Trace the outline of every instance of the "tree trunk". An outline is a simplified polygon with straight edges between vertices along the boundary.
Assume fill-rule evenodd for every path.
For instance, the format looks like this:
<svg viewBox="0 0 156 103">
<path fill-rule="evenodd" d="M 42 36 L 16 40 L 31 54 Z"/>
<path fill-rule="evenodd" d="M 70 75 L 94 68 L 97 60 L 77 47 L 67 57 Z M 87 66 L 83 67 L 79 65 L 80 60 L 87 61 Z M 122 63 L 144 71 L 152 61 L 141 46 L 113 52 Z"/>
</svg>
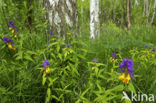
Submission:
<svg viewBox="0 0 156 103">
<path fill-rule="evenodd" d="M 126 17 L 126 13 L 125 4 L 125 0 L 122 0 L 122 11 L 123 9 L 122 14 L 123 14 L 122 17 L 122 27 L 125 28 L 123 27 L 127 26 L 127 24 L 126 19 L 127 21 Z"/>
<path fill-rule="evenodd" d="M 135 5 L 139 6 L 137 5 L 139 5 L 138 0 L 135 0 Z"/>
<path fill-rule="evenodd" d="M 103 0 L 101 0 L 101 9 L 100 7 L 101 11 L 100 9 L 100 15 L 101 19 L 100 22 L 100 26 L 102 26 L 103 20 Z"/>
<path fill-rule="evenodd" d="M 127 27 L 129 31 L 131 28 L 130 13 L 130 7 L 131 3 L 130 5 L 131 1 L 132 0 L 127 0 L 127 17 L 128 23 Z"/>
<path fill-rule="evenodd" d="M 62 34 L 65 34 L 65 28 L 72 27 L 76 28 L 77 26 L 78 15 L 77 12 L 77 4 L 76 0 L 44 0 L 44 5 L 46 9 L 47 13 L 46 15 L 46 19 L 48 20 L 50 25 L 50 29 L 53 33 L 58 34 L 60 34 L 60 36 L 64 37 L 66 36 Z"/>
<path fill-rule="evenodd" d="M 155 15 L 156 5 L 156 0 L 155 0 L 154 5 L 153 9 L 154 7 L 154 9 L 151 22 L 151 27 L 153 24 Z"/>
<path fill-rule="evenodd" d="M 144 0 L 144 12 L 143 17 L 145 14 L 146 18 L 146 25 L 148 25 L 148 21 L 149 11 L 149 1 L 148 0 Z"/>
<path fill-rule="evenodd" d="M 32 31 L 32 26 L 31 28 L 32 24 L 32 18 L 33 20 L 32 15 L 33 11 L 34 10 L 30 9 L 33 1 L 32 0 L 28 0 L 28 10 L 29 8 L 28 15 L 28 20 L 27 18 L 29 28 L 31 33 Z"/>
<path fill-rule="evenodd" d="M 90 35 L 91 39 L 94 39 L 97 35 L 99 38 L 100 34 L 99 21 L 99 0 L 90 0 Z"/>
</svg>

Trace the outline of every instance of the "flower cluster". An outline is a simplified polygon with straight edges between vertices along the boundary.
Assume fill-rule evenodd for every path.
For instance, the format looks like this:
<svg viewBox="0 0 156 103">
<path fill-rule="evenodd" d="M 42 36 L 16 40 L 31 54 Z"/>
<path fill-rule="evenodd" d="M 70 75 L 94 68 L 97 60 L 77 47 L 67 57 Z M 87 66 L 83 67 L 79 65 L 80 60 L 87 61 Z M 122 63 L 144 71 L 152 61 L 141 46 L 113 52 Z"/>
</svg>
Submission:
<svg viewBox="0 0 156 103">
<path fill-rule="evenodd" d="M 156 52 L 156 49 L 152 49 L 152 52 Z"/>
<path fill-rule="evenodd" d="M 97 63 L 98 63 L 98 61 L 95 57 L 94 61 L 93 59 L 92 62 Z"/>
<path fill-rule="evenodd" d="M 51 35 L 53 35 L 53 32 L 48 33 Z"/>
<path fill-rule="evenodd" d="M 119 69 L 120 67 L 120 72 L 122 72 L 122 74 L 123 75 L 119 76 L 119 79 L 123 81 L 123 83 L 124 83 L 128 84 L 132 77 L 133 78 L 134 78 L 133 73 L 134 69 L 133 66 L 134 64 L 132 59 L 125 59 L 127 58 L 123 59 L 122 64 L 121 62 Z"/>
<path fill-rule="evenodd" d="M 69 30 L 73 29 L 71 28 L 73 27 L 69 26 Z"/>
<path fill-rule="evenodd" d="M 12 43 L 10 44 L 14 45 L 13 40 L 9 39 L 11 38 L 5 37 L 3 39 L 4 43 Z"/>
<path fill-rule="evenodd" d="M 16 50 L 16 48 L 14 46 L 13 48 L 14 44 L 12 39 L 11 41 L 11 39 L 7 37 L 3 37 L 4 44 L 5 43 L 6 43 L 10 49 Z"/>
<path fill-rule="evenodd" d="M 70 46 L 70 44 L 66 44 L 66 46 L 64 47 L 69 48 Z"/>
<path fill-rule="evenodd" d="M 94 63 L 98 63 L 98 60 L 96 58 L 91 61 Z M 95 64 L 92 68 L 92 70 L 95 70 L 96 68 Z"/>
<path fill-rule="evenodd" d="M 145 45 L 145 48 L 148 49 L 150 47 L 147 45 Z"/>
<path fill-rule="evenodd" d="M 113 60 L 114 58 L 115 60 L 116 55 L 114 52 L 112 55 Z"/>
<path fill-rule="evenodd" d="M 47 60 L 43 61 L 43 65 L 42 63 L 44 71 L 43 74 L 47 74 L 45 73 L 49 74 L 50 72 L 50 68 L 48 67 L 50 64 L 51 63 Z"/>
<path fill-rule="evenodd" d="M 10 21 L 8 22 L 9 26 L 9 30 L 13 33 L 17 32 L 17 28 L 14 24 L 13 21 Z M 18 36 L 15 34 L 14 37 L 15 38 Z"/>
<path fill-rule="evenodd" d="M 155 57 L 156 49 L 152 49 L 152 57 Z"/>
<path fill-rule="evenodd" d="M 67 54 L 71 54 L 73 52 L 70 48 L 70 44 L 66 44 L 65 46 L 67 51 Z"/>
<path fill-rule="evenodd" d="M 12 33 L 14 35 L 9 37 L 13 37 L 16 38 L 17 36 L 18 35 L 14 33 L 17 32 L 17 28 L 14 24 L 13 21 L 8 20 L 10 21 L 8 21 L 9 29 Z M 13 40 L 15 40 L 11 38 L 11 39 L 7 37 L 3 37 L 4 44 L 5 42 L 9 48 L 15 50 L 17 49 L 14 47 L 14 45 Z"/>
<path fill-rule="evenodd" d="M 67 33 L 67 37 L 70 41 L 72 38 L 72 36 L 70 32 Z"/>
<path fill-rule="evenodd" d="M 116 59 L 116 53 L 112 53 L 112 58 L 111 56 L 110 61 L 115 63 L 116 61 L 115 57 Z"/>
</svg>

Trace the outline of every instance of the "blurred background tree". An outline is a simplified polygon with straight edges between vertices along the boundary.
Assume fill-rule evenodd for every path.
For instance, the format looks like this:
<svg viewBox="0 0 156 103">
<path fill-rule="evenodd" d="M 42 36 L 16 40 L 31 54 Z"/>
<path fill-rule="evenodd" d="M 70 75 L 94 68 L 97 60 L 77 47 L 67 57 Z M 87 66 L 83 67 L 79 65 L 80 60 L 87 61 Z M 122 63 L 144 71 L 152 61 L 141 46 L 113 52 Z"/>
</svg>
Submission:
<svg viewBox="0 0 156 103">
<path fill-rule="evenodd" d="M 0 30 L 4 30 L 8 27 L 7 25 L 7 21 L 10 20 L 14 20 L 20 29 L 29 29 L 30 32 L 39 32 L 43 31 L 47 33 L 51 32 L 52 31 L 56 34 L 63 35 L 66 29 L 64 28 L 72 27 L 75 31 L 79 30 L 78 34 L 81 34 L 86 29 L 89 33 L 90 27 L 90 0 L 61 0 L 63 1 L 57 0 L 56 1 L 50 0 L 0 0 L 0 20 L 1 18 L 0 24 L 4 26 Z M 99 0 L 99 14 L 100 30 L 102 33 L 103 29 L 102 25 L 106 25 L 110 24 L 110 22 L 120 28 L 127 28 L 129 23 L 133 26 L 142 25 L 151 26 L 155 26 L 156 24 L 155 12 L 156 6 L 156 0 L 124 0 Z M 126 4 L 130 1 L 129 6 Z"/>
</svg>

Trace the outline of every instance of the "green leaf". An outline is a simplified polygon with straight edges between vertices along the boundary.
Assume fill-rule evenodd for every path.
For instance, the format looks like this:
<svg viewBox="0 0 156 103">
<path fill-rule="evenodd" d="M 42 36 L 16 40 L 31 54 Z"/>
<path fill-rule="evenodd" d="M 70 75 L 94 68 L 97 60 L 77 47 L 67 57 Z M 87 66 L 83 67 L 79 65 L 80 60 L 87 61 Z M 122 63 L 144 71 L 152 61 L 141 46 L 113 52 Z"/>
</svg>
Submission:
<svg viewBox="0 0 156 103">
<path fill-rule="evenodd" d="M 110 94 L 112 92 L 117 91 L 115 92 L 120 91 L 121 91 L 125 88 L 124 87 L 123 85 L 118 85 L 118 86 L 111 88 L 113 89 L 108 89 L 106 92 L 106 94 Z"/>
<path fill-rule="evenodd" d="M 60 99 L 54 95 L 51 95 L 51 97 L 58 101 L 60 101 Z"/>
<path fill-rule="evenodd" d="M 130 82 L 128 86 L 128 90 L 131 91 L 136 94 L 136 91 L 134 87 L 132 82 Z"/>
<path fill-rule="evenodd" d="M 51 98 L 51 91 L 49 87 L 47 90 L 47 92 L 46 103 L 49 103 Z"/>
<path fill-rule="evenodd" d="M 55 60 L 56 58 L 54 53 L 51 53 L 51 55 Z"/>
<path fill-rule="evenodd" d="M 51 79 L 50 76 L 48 79 L 50 83 L 49 83 L 48 87 L 49 85 L 49 87 L 53 85 L 53 84 L 58 78 Z"/>
<path fill-rule="evenodd" d="M 50 97 L 51 93 L 51 89 L 49 87 L 47 90 L 47 96 Z"/>
<path fill-rule="evenodd" d="M 17 56 L 16 59 L 17 60 L 23 59 L 23 51 L 20 51 L 16 54 L 14 55 Z"/>
<path fill-rule="evenodd" d="M 133 103 L 129 100 L 125 99 L 124 102 L 125 103 Z"/>
<path fill-rule="evenodd" d="M 34 61 L 31 57 L 30 55 L 28 55 L 24 56 L 25 59 L 30 61 L 34 62 Z"/>
<path fill-rule="evenodd" d="M 45 85 L 46 79 L 48 79 L 44 76 L 46 75 L 43 75 L 42 80 L 42 85 Z"/>
<path fill-rule="evenodd" d="M 57 52 L 61 51 L 60 50 L 60 46 L 58 44 L 57 48 Z"/>
<path fill-rule="evenodd" d="M 59 52 L 58 55 L 58 56 L 62 62 L 62 56 Z"/>
</svg>

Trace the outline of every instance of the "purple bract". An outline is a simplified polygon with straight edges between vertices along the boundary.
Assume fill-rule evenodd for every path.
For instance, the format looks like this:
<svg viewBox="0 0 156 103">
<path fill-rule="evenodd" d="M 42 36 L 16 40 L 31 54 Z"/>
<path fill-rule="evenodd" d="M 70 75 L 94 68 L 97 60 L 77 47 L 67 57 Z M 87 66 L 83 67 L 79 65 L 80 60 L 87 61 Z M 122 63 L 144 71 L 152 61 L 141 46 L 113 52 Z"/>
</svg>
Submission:
<svg viewBox="0 0 156 103">
<path fill-rule="evenodd" d="M 96 59 L 92 60 L 92 62 L 97 63 L 98 61 L 99 60 Z"/>
<path fill-rule="evenodd" d="M 123 72 L 128 71 L 128 73 L 129 73 L 131 78 L 133 78 L 133 73 L 134 69 L 133 66 L 134 64 L 132 59 L 125 59 L 127 58 L 123 59 L 122 64 L 121 62 L 119 69 L 120 67 L 120 72 Z"/>
<path fill-rule="evenodd" d="M 13 44 L 13 40 L 11 40 L 11 39 L 7 37 L 3 37 L 4 44 L 5 43 L 12 43 L 10 44 L 15 45 Z"/>
<path fill-rule="evenodd" d="M 66 46 L 64 47 L 69 48 L 70 46 L 70 44 L 66 44 Z"/>
<path fill-rule="evenodd" d="M 48 60 L 46 60 L 42 62 L 44 63 L 42 64 L 44 69 L 51 64 L 50 63 Z"/>
<path fill-rule="evenodd" d="M 116 54 L 117 53 L 112 53 L 112 58 L 114 58 L 115 60 Z"/>
</svg>

